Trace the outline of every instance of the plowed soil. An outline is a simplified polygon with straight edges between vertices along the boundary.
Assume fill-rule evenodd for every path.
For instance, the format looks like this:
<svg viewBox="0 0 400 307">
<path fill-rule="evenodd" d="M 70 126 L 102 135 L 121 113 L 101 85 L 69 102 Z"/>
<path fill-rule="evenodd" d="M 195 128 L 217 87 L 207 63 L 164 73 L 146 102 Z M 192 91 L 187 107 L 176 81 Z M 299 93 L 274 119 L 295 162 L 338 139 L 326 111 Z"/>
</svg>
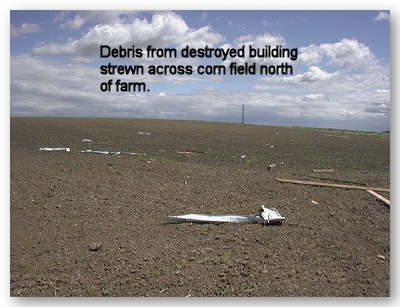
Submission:
<svg viewBox="0 0 400 307">
<path fill-rule="evenodd" d="M 390 296 L 390 206 L 364 190 L 277 182 L 276 178 L 282 178 L 317 182 L 386 188 L 390 188 L 390 139 L 388 135 L 241 124 L 186 121 L 131 119 L 39 118 L 10 118 L 10 297 L 39 296 L 120 296 L 183 297 L 248 296 L 311 297 Z M 256 214 L 261 205 L 278 210 L 286 219 L 281 225 L 222 223 L 224 224 L 166 223 L 166 216 L 194 213 L 247 215 Z M 142 155 L 81 153 L 86 149 L 114 152 L 146 153 Z M 71 151 L 39 151 L 43 147 L 69 147 Z M 375 191 L 389 200 L 389 192 Z"/>
</svg>

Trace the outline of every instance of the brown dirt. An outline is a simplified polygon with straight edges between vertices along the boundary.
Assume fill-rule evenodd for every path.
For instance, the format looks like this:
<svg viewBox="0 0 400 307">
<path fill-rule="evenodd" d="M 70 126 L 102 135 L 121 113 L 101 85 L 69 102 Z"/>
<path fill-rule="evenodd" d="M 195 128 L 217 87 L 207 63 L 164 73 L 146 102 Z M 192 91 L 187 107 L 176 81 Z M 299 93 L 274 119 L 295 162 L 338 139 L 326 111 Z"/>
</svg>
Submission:
<svg viewBox="0 0 400 307">
<path fill-rule="evenodd" d="M 251 296 L 390 296 L 390 209 L 380 200 L 363 190 L 310 186 L 277 182 L 276 177 L 333 183 L 365 185 L 390 188 L 390 138 L 382 136 L 307 129 L 205 122 L 123 119 L 10 118 L 10 296 L 17 296 Z M 246 215 L 257 213 L 261 205 L 277 208 L 286 219 L 282 226 L 268 226 L 261 224 L 226 224 L 166 223 L 166 216 L 193 213 L 232 214 Z M 109 155 L 81 153 L 84 149 L 146 153 L 146 156 Z M 42 152 L 39 147 L 71 147 L 71 152 Z M 334 169 L 334 172 L 312 172 L 316 169 Z M 389 192 L 377 192 L 389 199 Z M 83 138 L 93 139 L 91 143 L 82 142 Z M 190 154 L 183 154 L 178 151 L 197 151 Z"/>
</svg>

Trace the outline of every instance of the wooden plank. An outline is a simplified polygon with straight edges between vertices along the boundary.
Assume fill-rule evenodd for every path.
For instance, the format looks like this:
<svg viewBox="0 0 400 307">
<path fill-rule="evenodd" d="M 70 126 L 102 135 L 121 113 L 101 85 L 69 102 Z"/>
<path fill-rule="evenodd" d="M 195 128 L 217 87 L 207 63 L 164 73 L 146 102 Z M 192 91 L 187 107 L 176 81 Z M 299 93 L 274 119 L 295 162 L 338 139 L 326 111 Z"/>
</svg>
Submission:
<svg viewBox="0 0 400 307">
<path fill-rule="evenodd" d="M 366 191 L 375 196 L 384 202 L 388 205 L 390 206 L 390 201 L 384 197 L 377 193 L 371 190 L 368 190 Z"/>
<path fill-rule="evenodd" d="M 314 178 L 322 180 L 327 180 L 332 181 L 339 182 L 347 184 L 351 184 L 365 186 L 367 185 L 363 183 L 350 181 L 337 179 L 330 178 L 326 178 L 318 176 L 313 176 L 304 174 L 294 173 L 287 173 L 296 176 L 300 176 L 305 177 Z"/>
<path fill-rule="evenodd" d="M 306 185 L 321 186 L 331 187 L 342 188 L 353 189 L 368 190 L 383 191 L 390 192 L 390 189 L 385 188 L 373 187 L 360 186 L 352 185 L 336 184 L 324 183 L 308 181 L 295 180 L 279 178 L 276 178 L 277 181 L 287 183 L 302 184 Z"/>
</svg>

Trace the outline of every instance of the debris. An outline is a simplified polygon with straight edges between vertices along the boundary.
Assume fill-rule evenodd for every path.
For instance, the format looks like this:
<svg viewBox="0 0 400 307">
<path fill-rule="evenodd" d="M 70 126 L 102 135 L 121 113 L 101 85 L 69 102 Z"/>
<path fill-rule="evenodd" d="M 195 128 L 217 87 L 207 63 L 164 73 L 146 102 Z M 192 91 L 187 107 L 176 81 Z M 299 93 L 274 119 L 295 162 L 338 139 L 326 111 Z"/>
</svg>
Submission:
<svg viewBox="0 0 400 307">
<path fill-rule="evenodd" d="M 65 151 L 69 152 L 72 150 L 69 148 L 39 148 L 39 151 Z"/>
<path fill-rule="evenodd" d="M 389 200 L 377 193 L 371 190 L 368 190 L 366 191 L 375 196 L 384 202 L 389 206 L 390 206 L 390 200 Z"/>
<path fill-rule="evenodd" d="M 386 257 L 382 255 L 377 255 L 377 258 L 384 260 L 386 259 Z"/>
<path fill-rule="evenodd" d="M 102 246 L 102 244 L 100 243 L 95 242 L 91 243 L 88 245 L 89 251 L 98 251 Z"/>
<path fill-rule="evenodd" d="M 139 156 L 146 155 L 145 153 L 141 153 L 125 152 L 118 152 L 102 151 L 98 151 L 89 149 L 87 150 L 83 150 L 80 152 L 85 153 L 103 154 L 109 155 L 107 154 L 116 155 L 137 155 Z"/>
<path fill-rule="evenodd" d="M 313 172 L 333 172 L 336 170 L 332 169 L 323 169 L 319 170 L 315 169 L 317 170 L 313 170 Z"/>
<path fill-rule="evenodd" d="M 175 216 L 167 216 L 167 221 L 174 222 L 181 222 L 214 223 L 222 223 L 226 222 L 231 223 L 253 223 L 262 222 L 270 224 L 280 223 L 285 220 L 285 217 L 282 217 L 276 208 L 269 209 L 262 205 L 258 213 L 254 215 L 247 215 L 243 216 L 237 215 L 222 215 L 200 214 L 191 214 Z"/>
<path fill-rule="evenodd" d="M 183 154 L 205 154 L 205 152 L 203 151 L 187 150 L 185 151 L 180 151 L 176 153 Z"/>
<path fill-rule="evenodd" d="M 118 154 L 124 155 L 128 155 L 141 156 L 145 156 L 146 154 L 147 153 L 142 153 L 126 152 L 121 152 Z"/>
<path fill-rule="evenodd" d="M 243 159 L 247 156 L 245 155 L 241 155 L 240 158 Z"/>
<path fill-rule="evenodd" d="M 347 184 L 352 184 L 366 186 L 366 184 L 358 182 L 343 180 L 330 178 L 326 178 L 317 176 L 313 176 L 305 174 L 293 173 L 287 173 L 296 176 L 300 176 L 305 177 L 314 178 L 322 180 L 325 180 L 339 182 Z"/>
<path fill-rule="evenodd" d="M 84 142 L 92 142 L 92 140 L 91 139 L 87 139 L 85 138 L 81 141 Z"/>
<path fill-rule="evenodd" d="M 141 135 L 149 135 L 152 133 L 148 132 L 139 132 L 136 134 Z"/>
<path fill-rule="evenodd" d="M 81 153 L 89 153 L 104 154 L 108 154 L 111 152 L 107 151 L 99 151 L 93 150 L 87 149 L 89 150 L 82 150 Z"/>
<path fill-rule="evenodd" d="M 323 186 L 332 187 L 342 188 L 353 189 L 370 190 L 383 191 L 390 192 L 390 189 L 386 188 L 374 187 L 369 187 L 352 185 L 336 184 L 323 183 L 317 182 L 305 181 L 286 179 L 280 178 L 276 178 L 277 181 L 284 183 L 304 184 L 305 185 Z"/>
<path fill-rule="evenodd" d="M 268 165 L 267 169 L 270 170 L 276 166 L 276 164 L 270 164 L 272 165 Z"/>
<path fill-rule="evenodd" d="M 312 204 L 319 205 L 319 202 L 312 200 L 311 201 Z"/>
</svg>

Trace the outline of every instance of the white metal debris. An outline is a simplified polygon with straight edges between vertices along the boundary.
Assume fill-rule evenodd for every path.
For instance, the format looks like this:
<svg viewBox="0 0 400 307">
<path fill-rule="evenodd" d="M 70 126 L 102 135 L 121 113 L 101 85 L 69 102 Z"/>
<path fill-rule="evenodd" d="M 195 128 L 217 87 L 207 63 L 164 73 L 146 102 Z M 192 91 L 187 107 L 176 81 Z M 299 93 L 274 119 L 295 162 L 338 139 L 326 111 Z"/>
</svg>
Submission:
<svg viewBox="0 0 400 307">
<path fill-rule="evenodd" d="M 247 215 L 243 216 L 237 215 L 222 215 L 200 214 L 192 214 L 173 216 L 167 216 L 167 221 L 174 222 L 186 222 L 209 223 L 222 223 L 226 222 L 231 223 L 253 223 L 262 222 L 270 224 L 279 223 L 285 220 L 285 217 L 282 217 L 276 208 L 267 208 L 262 205 L 258 214 L 252 215 Z"/>
<path fill-rule="evenodd" d="M 39 148 L 39 151 L 65 151 L 69 152 L 72 150 L 69 148 Z"/>
<path fill-rule="evenodd" d="M 139 132 L 136 134 L 143 135 L 149 135 L 152 133 L 148 132 Z"/>
<path fill-rule="evenodd" d="M 114 155 L 137 155 L 139 156 L 146 155 L 145 153 L 141 153 L 127 152 L 117 152 L 103 151 L 99 151 L 93 150 L 87 149 L 89 150 L 83 150 L 80 152 L 85 153 L 91 153 L 100 154 L 104 154 L 109 155 L 107 154 Z"/>
<path fill-rule="evenodd" d="M 85 138 L 81 141 L 84 142 L 92 142 L 92 140 L 91 139 L 87 139 Z"/>
<path fill-rule="evenodd" d="M 88 153 L 103 154 L 110 154 L 110 152 L 108 151 L 99 151 L 93 150 L 87 149 L 89 150 L 82 150 L 81 153 Z"/>
</svg>

